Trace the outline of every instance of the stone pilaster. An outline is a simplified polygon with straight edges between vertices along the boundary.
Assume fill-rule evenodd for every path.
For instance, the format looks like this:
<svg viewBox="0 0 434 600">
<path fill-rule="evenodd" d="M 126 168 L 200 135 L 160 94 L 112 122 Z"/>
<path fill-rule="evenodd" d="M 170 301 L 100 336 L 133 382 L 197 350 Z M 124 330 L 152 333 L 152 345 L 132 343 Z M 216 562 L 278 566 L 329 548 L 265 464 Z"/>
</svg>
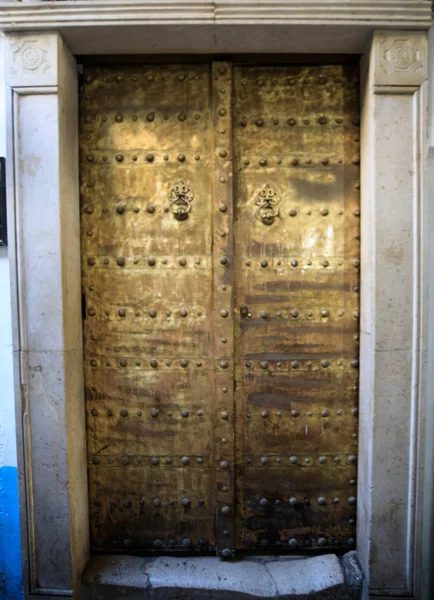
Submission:
<svg viewBox="0 0 434 600">
<path fill-rule="evenodd" d="M 370 594 L 381 595 L 412 596 L 417 593 L 414 582 L 420 559 L 420 533 L 421 513 L 417 511 L 420 499 L 418 484 L 423 472 L 424 408 L 425 404 L 426 316 L 427 284 L 426 166 L 428 47 L 426 33 L 393 31 L 379 31 L 374 34 L 370 51 L 364 58 L 365 83 L 362 101 L 362 238 L 360 424 L 358 548 L 364 570 L 368 574 Z"/>
<path fill-rule="evenodd" d="M 7 50 L 6 77 L 8 100 L 8 190 L 12 284 L 14 303 L 14 345 L 19 432 L 24 480 L 20 504 L 27 509 L 27 526 L 23 541 L 23 554 L 31 572 L 27 592 L 41 594 L 70 594 L 88 558 L 87 527 L 80 524 L 87 521 L 85 438 L 82 363 L 78 178 L 78 122 L 76 65 L 58 33 L 10 33 L 6 37 Z"/>
</svg>

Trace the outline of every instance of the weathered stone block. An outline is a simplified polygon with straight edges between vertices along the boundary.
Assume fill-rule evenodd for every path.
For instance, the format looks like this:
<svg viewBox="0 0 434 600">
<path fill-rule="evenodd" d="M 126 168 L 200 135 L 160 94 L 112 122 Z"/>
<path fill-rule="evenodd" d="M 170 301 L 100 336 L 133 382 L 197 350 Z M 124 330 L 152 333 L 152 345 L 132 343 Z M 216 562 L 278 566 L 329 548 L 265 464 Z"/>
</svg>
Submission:
<svg viewBox="0 0 434 600">
<path fill-rule="evenodd" d="M 359 598 L 363 579 L 356 552 L 350 552 L 341 559 L 332 554 L 307 558 L 297 557 L 258 557 L 232 561 L 226 561 L 211 557 L 166 557 L 102 556 L 93 558 L 83 578 L 82 593 L 83 600 L 182 600 L 333 600 L 355 600 Z"/>
</svg>

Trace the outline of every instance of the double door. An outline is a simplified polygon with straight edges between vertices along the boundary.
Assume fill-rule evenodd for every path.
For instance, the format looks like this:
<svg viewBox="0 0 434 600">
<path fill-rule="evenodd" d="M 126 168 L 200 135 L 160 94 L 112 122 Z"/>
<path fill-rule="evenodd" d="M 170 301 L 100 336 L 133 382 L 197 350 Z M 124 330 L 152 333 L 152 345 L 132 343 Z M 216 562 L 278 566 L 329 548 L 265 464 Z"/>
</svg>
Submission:
<svg viewBox="0 0 434 600">
<path fill-rule="evenodd" d="M 238 551 L 303 551 L 320 548 L 352 549 L 355 541 L 358 404 L 359 229 L 359 115 L 357 67 L 345 65 L 256 65 L 215 62 L 211 64 L 137 65 L 85 68 L 81 97 L 80 139 L 83 317 L 91 539 L 95 551 L 217 553 L 228 558 Z"/>
</svg>

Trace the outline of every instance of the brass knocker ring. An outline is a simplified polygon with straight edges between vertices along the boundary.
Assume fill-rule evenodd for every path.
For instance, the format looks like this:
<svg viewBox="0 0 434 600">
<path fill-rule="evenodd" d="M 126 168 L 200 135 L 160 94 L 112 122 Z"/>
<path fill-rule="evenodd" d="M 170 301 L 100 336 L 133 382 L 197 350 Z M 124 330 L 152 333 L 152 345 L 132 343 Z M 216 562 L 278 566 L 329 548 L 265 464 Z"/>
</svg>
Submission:
<svg viewBox="0 0 434 600">
<path fill-rule="evenodd" d="M 180 221 L 186 220 L 191 209 L 191 202 L 193 201 L 194 195 L 193 191 L 188 186 L 182 182 L 177 182 L 170 191 L 169 195 L 170 203 L 170 210 L 176 219 Z"/>
<path fill-rule="evenodd" d="M 276 191 L 267 184 L 258 194 L 258 198 L 256 203 L 259 208 L 257 212 L 263 224 L 270 226 L 279 215 L 279 206 L 278 208 L 279 199 Z"/>
</svg>

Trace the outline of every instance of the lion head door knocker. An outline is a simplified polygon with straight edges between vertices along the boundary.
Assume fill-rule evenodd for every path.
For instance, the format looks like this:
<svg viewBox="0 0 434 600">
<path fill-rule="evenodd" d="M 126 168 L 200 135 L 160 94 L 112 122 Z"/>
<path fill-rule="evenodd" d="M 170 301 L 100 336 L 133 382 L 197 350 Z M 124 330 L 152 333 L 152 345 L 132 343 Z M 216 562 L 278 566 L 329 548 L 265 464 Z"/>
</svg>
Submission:
<svg viewBox="0 0 434 600">
<path fill-rule="evenodd" d="M 194 193 L 189 186 L 180 181 L 176 183 L 169 193 L 170 210 L 174 216 L 178 221 L 182 221 L 186 220 L 191 209 L 191 204 L 194 198 Z"/>
<path fill-rule="evenodd" d="M 271 225 L 279 215 L 279 207 L 278 209 L 279 198 L 275 190 L 267 183 L 264 188 L 259 191 L 256 203 L 259 207 L 258 212 L 259 217 L 264 225 Z"/>
</svg>

